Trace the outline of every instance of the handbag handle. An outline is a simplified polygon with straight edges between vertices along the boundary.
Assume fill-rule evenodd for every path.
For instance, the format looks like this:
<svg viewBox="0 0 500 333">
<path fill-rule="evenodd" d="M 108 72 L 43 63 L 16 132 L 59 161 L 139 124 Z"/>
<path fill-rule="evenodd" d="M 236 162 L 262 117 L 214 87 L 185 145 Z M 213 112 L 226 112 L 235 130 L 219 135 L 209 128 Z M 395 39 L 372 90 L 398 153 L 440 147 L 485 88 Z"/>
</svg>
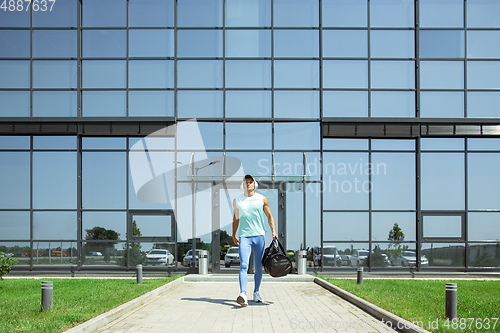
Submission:
<svg viewBox="0 0 500 333">
<path fill-rule="evenodd" d="M 275 242 L 279 245 L 279 249 L 281 249 L 282 254 L 285 255 L 286 255 L 286 253 L 282 245 L 279 241 L 278 239 L 273 239 L 273 242 Z"/>
</svg>

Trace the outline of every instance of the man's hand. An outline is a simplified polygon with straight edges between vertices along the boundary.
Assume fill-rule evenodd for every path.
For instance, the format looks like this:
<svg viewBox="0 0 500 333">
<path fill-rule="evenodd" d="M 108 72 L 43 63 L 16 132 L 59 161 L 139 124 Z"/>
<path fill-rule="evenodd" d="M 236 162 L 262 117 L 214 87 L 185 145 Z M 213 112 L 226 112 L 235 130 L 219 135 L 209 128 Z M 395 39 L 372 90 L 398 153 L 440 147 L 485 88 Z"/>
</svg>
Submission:
<svg viewBox="0 0 500 333">
<path fill-rule="evenodd" d="M 278 239 L 278 236 L 274 230 L 272 233 L 273 239 L 274 241 L 274 239 Z"/>
<path fill-rule="evenodd" d="M 233 235 L 233 241 L 237 247 L 238 245 L 239 247 L 239 242 L 238 238 Z"/>
</svg>

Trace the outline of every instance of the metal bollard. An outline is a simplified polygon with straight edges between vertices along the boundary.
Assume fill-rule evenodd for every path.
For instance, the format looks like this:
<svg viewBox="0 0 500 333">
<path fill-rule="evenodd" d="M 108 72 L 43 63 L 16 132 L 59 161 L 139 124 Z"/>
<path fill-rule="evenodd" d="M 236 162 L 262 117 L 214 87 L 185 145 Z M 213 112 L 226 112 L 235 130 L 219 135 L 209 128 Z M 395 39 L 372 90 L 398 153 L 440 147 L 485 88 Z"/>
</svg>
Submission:
<svg viewBox="0 0 500 333">
<path fill-rule="evenodd" d="M 300 275 L 306 275 L 306 274 L 307 252 L 306 250 L 299 250 L 301 251 L 297 251 L 298 261 L 297 270 L 297 274 Z"/>
<path fill-rule="evenodd" d="M 358 267 L 357 270 L 357 284 L 363 284 L 363 267 Z"/>
<path fill-rule="evenodd" d="M 41 311 L 46 312 L 51 308 L 53 299 L 53 282 L 51 281 L 42 281 L 41 302 Z"/>
<path fill-rule="evenodd" d="M 445 311 L 445 316 L 450 319 L 454 319 L 457 318 L 457 284 L 455 283 L 446 283 L 446 290 Z"/>
<path fill-rule="evenodd" d="M 138 264 L 136 265 L 137 273 L 137 282 L 138 284 L 142 284 L 142 264 Z"/>
<path fill-rule="evenodd" d="M 199 274 L 203 274 L 204 275 L 208 274 L 208 251 L 204 250 L 199 250 Z"/>
</svg>

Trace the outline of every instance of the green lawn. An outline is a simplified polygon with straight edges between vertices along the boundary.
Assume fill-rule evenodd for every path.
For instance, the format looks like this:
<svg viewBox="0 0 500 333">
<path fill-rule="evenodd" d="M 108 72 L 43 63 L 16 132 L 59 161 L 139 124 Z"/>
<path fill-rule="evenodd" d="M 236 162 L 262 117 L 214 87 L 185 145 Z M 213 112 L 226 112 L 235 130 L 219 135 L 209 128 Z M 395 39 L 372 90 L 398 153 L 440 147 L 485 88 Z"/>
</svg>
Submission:
<svg viewBox="0 0 500 333">
<path fill-rule="evenodd" d="M 61 332 L 110 310 L 137 297 L 176 279 L 182 275 L 178 275 L 174 277 L 158 279 L 144 279 L 142 284 L 137 284 L 135 279 L 43 279 L 43 281 L 53 281 L 53 303 L 52 310 L 46 313 L 41 313 L 41 279 L 6 279 L 0 282 L 0 332 L 4 333 L 23 332 L 41 332 L 45 333 L 54 332 Z"/>
<path fill-rule="evenodd" d="M 469 280 L 449 281 L 402 279 L 364 279 L 363 284 L 358 286 L 356 279 L 333 279 L 325 277 L 320 277 L 334 285 L 374 304 L 411 322 L 420 322 L 424 328 L 432 332 L 500 332 L 500 281 L 479 281 Z M 445 316 L 445 283 L 457 283 L 457 314 L 460 320 L 456 323 L 448 322 Z M 436 329 L 432 328 L 437 321 L 440 326 Z M 445 327 L 446 322 L 450 327 Z"/>
</svg>

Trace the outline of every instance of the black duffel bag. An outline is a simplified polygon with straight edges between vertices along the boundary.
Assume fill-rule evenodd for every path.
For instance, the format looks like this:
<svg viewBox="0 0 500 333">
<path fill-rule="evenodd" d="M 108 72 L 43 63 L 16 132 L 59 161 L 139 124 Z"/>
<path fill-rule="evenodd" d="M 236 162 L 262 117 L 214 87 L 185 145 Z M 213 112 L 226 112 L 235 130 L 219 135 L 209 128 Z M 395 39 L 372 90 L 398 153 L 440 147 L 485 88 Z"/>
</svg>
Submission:
<svg viewBox="0 0 500 333">
<path fill-rule="evenodd" d="M 292 264 L 291 260 L 287 257 L 285 252 L 280 242 L 276 239 L 271 242 L 270 246 L 265 249 L 262 261 L 262 264 L 266 273 L 267 273 L 273 277 L 281 277 L 286 275 L 292 272 Z"/>
</svg>

